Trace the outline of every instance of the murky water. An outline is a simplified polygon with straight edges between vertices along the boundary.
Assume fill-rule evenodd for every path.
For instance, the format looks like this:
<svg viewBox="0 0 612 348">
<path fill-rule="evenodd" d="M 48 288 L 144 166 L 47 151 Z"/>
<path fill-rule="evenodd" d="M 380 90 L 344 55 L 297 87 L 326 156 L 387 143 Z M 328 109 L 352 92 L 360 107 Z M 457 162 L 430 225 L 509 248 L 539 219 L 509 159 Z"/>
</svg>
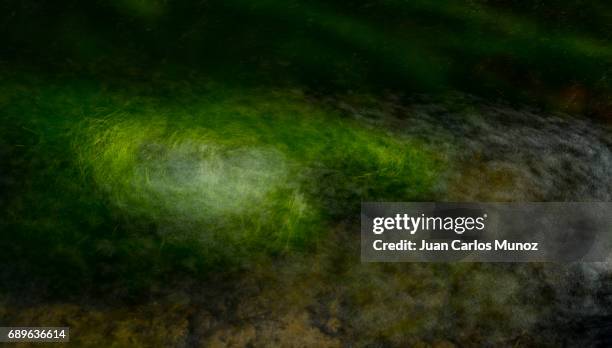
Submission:
<svg viewBox="0 0 612 348">
<path fill-rule="evenodd" d="M 453 95 L 442 100 L 424 96 L 418 96 L 402 102 L 387 101 L 380 104 L 361 107 L 342 101 L 338 105 L 354 117 L 376 125 L 387 126 L 400 136 L 417 137 L 438 148 L 449 159 L 453 166 L 446 198 L 456 200 L 479 201 L 610 201 L 612 197 L 612 129 L 608 126 L 597 124 L 587 119 L 561 114 L 547 114 L 534 109 L 486 102 L 478 98 L 464 95 Z"/>
<path fill-rule="evenodd" d="M 441 199 L 452 201 L 610 201 L 612 197 L 612 130 L 609 126 L 595 123 L 587 119 L 561 114 L 550 114 L 530 108 L 487 102 L 478 98 L 464 95 L 454 95 L 443 99 L 424 96 L 411 97 L 407 101 L 392 97 L 381 103 L 370 103 L 366 106 L 345 101 L 334 102 L 349 115 L 377 127 L 383 126 L 399 136 L 416 137 L 439 149 L 449 162 L 444 183 L 439 189 Z M 537 329 L 566 344 L 578 343 L 597 346 L 609 344 L 612 336 L 612 262 L 563 265 L 546 265 L 545 277 L 521 281 L 523 290 L 537 283 L 548 284 L 553 290 L 554 310 L 548 314 L 539 314 Z"/>
</svg>

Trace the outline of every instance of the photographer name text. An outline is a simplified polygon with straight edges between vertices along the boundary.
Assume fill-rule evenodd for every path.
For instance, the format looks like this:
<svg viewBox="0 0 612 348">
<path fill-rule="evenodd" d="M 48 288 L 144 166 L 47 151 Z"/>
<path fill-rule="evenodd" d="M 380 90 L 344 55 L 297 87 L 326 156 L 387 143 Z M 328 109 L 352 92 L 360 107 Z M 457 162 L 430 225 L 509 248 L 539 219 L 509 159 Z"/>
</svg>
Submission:
<svg viewBox="0 0 612 348">
<path fill-rule="evenodd" d="M 491 251 L 495 250 L 516 251 L 539 251 L 539 243 L 535 242 L 516 242 L 505 240 L 497 240 L 484 242 L 476 240 L 468 241 L 456 239 L 451 241 L 432 241 L 422 240 L 418 243 L 410 240 L 402 240 L 395 242 L 385 242 L 382 240 L 374 240 L 372 246 L 375 251 L 447 251 L 451 250 L 458 251 Z"/>
</svg>

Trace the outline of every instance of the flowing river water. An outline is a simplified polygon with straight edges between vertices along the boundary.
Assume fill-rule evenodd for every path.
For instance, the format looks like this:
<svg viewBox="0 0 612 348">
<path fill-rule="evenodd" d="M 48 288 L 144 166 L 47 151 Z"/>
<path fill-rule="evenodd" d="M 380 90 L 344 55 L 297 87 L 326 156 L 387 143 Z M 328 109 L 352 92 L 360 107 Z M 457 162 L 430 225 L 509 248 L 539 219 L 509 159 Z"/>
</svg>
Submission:
<svg viewBox="0 0 612 348">
<path fill-rule="evenodd" d="M 449 201 L 496 202 L 517 202 L 610 201 L 612 197 L 612 128 L 608 125 L 560 113 L 553 114 L 527 107 L 485 101 L 479 98 L 455 93 L 442 99 L 423 95 L 407 98 L 389 97 L 383 102 L 371 102 L 366 105 L 344 101 L 332 101 L 351 116 L 376 126 L 386 127 L 397 136 L 416 137 L 441 150 L 449 161 L 445 182 L 439 187 L 441 199 Z M 544 266 L 548 275 L 543 278 L 530 278 L 528 282 L 548 284 L 554 293 L 551 297 L 554 303 L 548 322 L 542 323 L 544 308 L 540 314 L 537 326 L 544 336 L 549 331 L 551 340 L 571 345 L 578 343 L 596 346 L 609 346 L 612 342 L 612 261 L 597 263 L 551 264 Z M 531 287 L 521 280 L 523 289 Z"/>
<path fill-rule="evenodd" d="M 570 201 L 610 201 L 612 197 L 612 128 L 588 119 L 459 94 L 443 96 L 377 97 L 358 95 L 327 97 L 273 93 L 245 99 L 210 97 L 213 106 L 195 103 L 204 97 L 193 95 L 178 107 L 135 97 L 113 96 L 138 106 L 131 109 L 120 103 L 107 103 L 107 96 L 86 98 L 59 89 L 34 105 L 25 99 L 7 108 L 10 124 L 21 124 L 23 113 L 32 118 L 5 140 L 14 163 L 5 185 L 16 190 L 11 208 L 29 224 L 16 219 L 13 226 L 30 232 L 30 225 L 54 233 L 72 226 L 64 224 L 91 215 L 92 225 L 101 224 L 99 240 L 79 224 L 74 223 L 76 240 L 91 240 L 91 244 L 68 243 L 76 255 L 98 253 L 110 259 L 127 237 L 124 258 L 108 265 L 127 267 L 112 286 L 128 284 L 137 258 L 158 266 L 164 276 L 179 269 L 201 270 L 201 244 L 212 250 L 251 242 L 251 250 L 278 225 L 285 225 L 289 237 L 301 233 L 317 246 L 306 252 L 287 252 L 284 242 L 271 250 L 281 257 L 244 254 L 244 272 L 235 274 L 223 267 L 218 283 L 184 276 L 171 285 L 157 283 L 146 276 L 152 267 L 146 266 L 142 282 L 150 281 L 162 305 L 139 304 L 177 317 L 161 323 L 164 329 L 177 324 L 177 340 L 194 346 L 237 343 L 256 346 L 302 344 L 306 346 L 417 346 L 422 342 L 450 346 L 566 345 L 603 346 L 612 344 L 612 263 L 538 264 L 468 264 L 360 263 L 359 256 L 358 218 L 351 215 L 367 185 L 381 195 L 393 194 L 392 189 L 433 185 L 433 192 L 423 191 L 429 200 L 480 202 Z M 202 234 L 216 227 L 230 238 L 181 243 L 185 231 Z M 124 317 L 126 321 L 142 319 L 141 310 L 113 312 L 120 304 L 100 307 L 103 315 Z M 41 164 L 28 182 L 26 158 L 37 158 Z M 66 305 L 83 315 L 80 325 L 94 320 L 92 313 L 78 306 Z M 94 207 L 105 203 L 111 217 L 83 207 L 80 199 Z M 227 219 L 230 212 L 259 212 L 243 219 Z M 321 211 L 338 210 L 338 214 L 322 223 Z M 27 315 L 17 307 L 7 307 L 9 317 Z M 414 171 L 439 169 L 433 179 Z M 430 154 L 441 158 L 442 168 L 431 165 Z M 55 205 L 72 214 L 55 218 Z M 54 163 L 55 159 L 76 155 L 74 162 Z M 31 313 L 53 312 L 35 303 Z M 19 207 L 43 206 L 29 215 Z M 322 236 L 305 233 L 314 228 L 324 229 Z M 55 316 L 72 315 L 60 307 Z M 235 233 L 242 230 L 259 232 L 252 235 Z M 108 225 L 120 231 L 106 234 Z M 15 185 L 17 176 L 27 184 Z M 73 121 L 86 116 L 82 125 Z"/>
<path fill-rule="evenodd" d="M 448 187 L 445 199 L 472 201 L 610 201 L 612 197 L 612 129 L 608 126 L 585 119 L 562 114 L 547 114 L 525 107 L 517 108 L 507 104 L 486 102 L 479 98 L 462 95 L 452 95 L 442 100 L 421 96 L 410 98 L 408 102 L 398 103 L 391 99 L 378 106 L 370 104 L 366 107 L 355 106 L 342 101 L 338 105 L 354 117 L 375 124 L 387 126 L 399 135 L 419 138 L 441 149 L 454 165 L 452 176 L 456 181 Z"/>
</svg>

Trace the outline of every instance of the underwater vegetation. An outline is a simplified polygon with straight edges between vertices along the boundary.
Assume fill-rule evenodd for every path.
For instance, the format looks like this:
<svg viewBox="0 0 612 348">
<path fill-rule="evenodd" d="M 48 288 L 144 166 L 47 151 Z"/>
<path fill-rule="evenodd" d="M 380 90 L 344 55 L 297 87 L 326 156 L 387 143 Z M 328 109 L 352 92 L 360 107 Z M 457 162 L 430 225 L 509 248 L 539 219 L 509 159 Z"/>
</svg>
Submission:
<svg viewBox="0 0 612 348">
<path fill-rule="evenodd" d="M 360 264 L 359 255 L 358 213 L 361 200 L 605 200 L 611 193 L 610 130 L 585 119 L 516 108 L 460 94 L 439 98 L 421 95 L 407 98 L 348 94 L 322 98 L 299 90 L 239 89 L 214 83 L 172 85 L 168 80 L 143 85 L 80 79 L 67 76 L 17 78 L 6 72 L 1 89 L 3 176 L 1 258 L 12 267 L 2 269 L 3 320 L 25 325 L 41 320 L 70 326 L 81 333 L 75 342 L 93 347 L 109 340 L 120 346 L 182 345 L 263 346 L 268 344 L 338 346 L 347 341 L 363 347 L 368 344 L 411 345 L 534 344 L 569 341 L 555 331 L 561 326 L 571 331 L 576 320 L 606 316 L 605 304 L 595 296 L 606 280 L 606 266 L 591 268 L 582 266 L 446 264 Z M 18 293 L 29 293 L 28 300 L 18 298 Z"/>
<path fill-rule="evenodd" d="M 4 34 L 0 58 L 0 324 L 71 326 L 71 344 L 82 347 L 299 347 L 612 346 L 610 264 L 365 264 L 359 260 L 359 210 L 361 201 L 609 201 L 612 197 L 611 6 L 603 1 L 318 1 L 166 1 L 162 0 L 58 1 L 0 1 L 0 30 Z"/>
<path fill-rule="evenodd" d="M 21 154 L 11 153 L 9 158 L 30 158 L 30 163 L 14 160 L 8 163 L 11 195 L 5 202 L 5 231 L 19 231 L 23 243 L 30 245 L 44 244 L 52 253 L 28 259 L 6 252 L 5 256 L 32 263 L 27 269 L 42 269 L 58 257 L 53 252 L 70 255 L 70 259 L 62 257 L 68 277 L 55 285 L 85 281 L 71 273 L 104 267 L 106 272 L 115 273 L 113 265 L 118 256 L 127 268 L 147 262 L 155 274 L 157 262 L 173 264 L 172 272 L 206 273 L 209 267 L 238 265 L 252 254 L 276 254 L 312 248 L 331 226 L 358 215 L 360 201 L 377 199 L 400 200 L 423 199 L 432 189 L 442 159 L 420 142 L 395 137 L 346 117 L 298 92 L 272 92 L 205 88 L 186 96 L 160 99 L 120 91 L 101 93 L 94 88 L 36 80 L 27 93 L 13 92 L 3 107 L 7 135 L 4 148 Z M 5 233 L 2 240 L 7 249 L 20 252 L 13 244 L 13 233 Z M 11 171 L 16 174 L 30 172 L 28 177 L 10 176 Z M 92 256 L 108 260 L 101 263 L 90 260 Z M 5 90 L 16 90 L 14 85 L 4 85 Z"/>
</svg>

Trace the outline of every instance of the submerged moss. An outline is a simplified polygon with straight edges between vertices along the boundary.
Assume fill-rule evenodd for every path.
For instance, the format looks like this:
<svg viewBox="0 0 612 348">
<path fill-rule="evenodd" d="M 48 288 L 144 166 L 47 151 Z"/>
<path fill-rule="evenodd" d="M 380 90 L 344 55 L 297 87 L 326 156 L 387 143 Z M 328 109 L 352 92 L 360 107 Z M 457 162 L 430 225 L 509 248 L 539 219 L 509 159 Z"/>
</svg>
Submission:
<svg viewBox="0 0 612 348">
<path fill-rule="evenodd" d="M 157 110 L 145 106 L 134 112 L 116 112 L 101 118 L 84 119 L 75 147 L 81 164 L 111 201 L 122 212 L 148 219 L 173 238 L 185 238 L 202 242 L 203 247 L 218 249 L 268 249 L 279 251 L 289 247 L 309 245 L 331 222 L 329 218 L 337 218 L 347 214 L 346 207 L 358 205 L 359 200 L 391 195 L 408 199 L 427 191 L 433 182 L 435 162 L 413 144 L 343 119 L 333 111 L 308 102 L 305 97 L 297 93 L 242 92 L 240 97 L 230 94 L 219 99 L 199 101 L 187 108 L 174 107 Z"/>
<path fill-rule="evenodd" d="M 194 84 L 169 85 L 157 91 L 132 85 L 121 87 L 101 86 L 94 82 L 58 79 L 4 80 L 3 124 L 9 125 L 2 145 L 14 160 L 7 163 L 7 189 L 11 191 L 3 218 L 3 233 L 0 240 L 7 260 L 19 259 L 20 267 L 46 279 L 48 273 L 66 280 L 54 283 L 63 288 L 72 286 L 78 290 L 84 283 L 101 288 L 145 288 L 170 274 L 205 274 L 220 266 L 228 273 L 230 267 L 256 262 L 260 257 L 312 250 L 340 224 L 357 224 L 361 200 L 422 200 L 430 197 L 441 161 L 435 153 L 414 140 L 402 138 L 344 116 L 340 111 L 298 91 L 240 89 Z M 57 274 L 57 269 L 67 269 L 66 274 Z M 29 245 L 25 255 L 22 246 Z"/>
</svg>

